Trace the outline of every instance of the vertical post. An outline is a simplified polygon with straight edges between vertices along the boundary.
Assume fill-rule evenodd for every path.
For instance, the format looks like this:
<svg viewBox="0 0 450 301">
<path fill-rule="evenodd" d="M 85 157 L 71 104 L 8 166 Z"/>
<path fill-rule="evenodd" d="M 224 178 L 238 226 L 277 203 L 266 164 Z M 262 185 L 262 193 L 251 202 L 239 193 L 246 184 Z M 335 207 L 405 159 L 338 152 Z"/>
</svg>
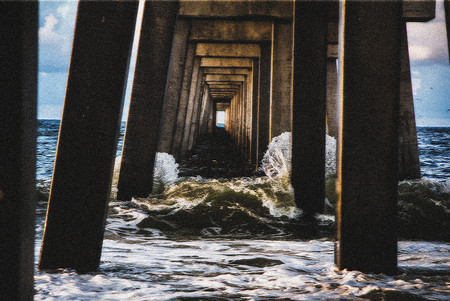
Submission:
<svg viewBox="0 0 450 301">
<path fill-rule="evenodd" d="M 121 200 L 129 200 L 133 197 L 146 197 L 152 192 L 153 182 L 153 172 L 159 137 L 159 133 L 167 80 L 175 24 L 178 11 L 178 1 L 154 1 L 145 1 L 144 11 L 136 63 L 132 93 L 130 103 L 118 182 L 118 189 L 117 198 Z"/>
<path fill-rule="evenodd" d="M 259 73 L 260 81 L 259 88 L 260 94 L 258 106 L 258 112 L 259 116 L 258 121 L 258 155 L 259 161 L 261 161 L 267 149 L 270 142 L 270 81 L 271 59 L 271 45 L 262 44 L 261 47 L 260 68 Z"/>
<path fill-rule="evenodd" d="M 35 205 L 36 127 L 37 95 L 38 5 L 38 1 L 2 1 L 0 5 L 0 41 L 0 53 L 2 54 L 0 68 L 0 198 L 0 300 L 33 300 L 34 290 L 34 249 Z"/>
<path fill-rule="evenodd" d="M 401 66 L 400 85 L 399 134 L 399 161 L 398 180 L 413 179 L 421 178 L 419 155 L 416 129 L 413 96 L 410 70 L 409 57 L 407 35 L 406 22 L 403 21 L 401 31 Z"/>
<path fill-rule="evenodd" d="M 332 137 L 337 137 L 338 133 L 337 108 L 337 82 L 338 84 L 336 58 L 328 58 L 327 67 L 327 95 L 326 112 L 326 116 L 327 134 Z"/>
<path fill-rule="evenodd" d="M 186 121 L 189 117 L 190 112 L 189 109 L 189 93 L 191 85 L 191 80 L 193 71 L 193 67 L 195 51 L 195 43 L 189 43 L 187 51 L 182 85 L 179 106 L 177 119 L 177 123 L 173 140 L 171 153 L 172 153 L 176 159 L 185 154 L 182 151 L 182 144 Z"/>
<path fill-rule="evenodd" d="M 359 270 L 363 272 L 382 273 L 397 273 L 397 267 L 397 197 L 398 123 L 400 72 L 401 1 L 346 1 L 340 2 L 341 23 L 340 28 L 339 71 L 340 121 L 338 188 L 336 262 L 339 269 Z"/>
<path fill-rule="evenodd" d="M 161 131 L 159 140 L 158 151 L 160 152 L 171 153 L 173 140 L 180 102 L 181 89 L 183 83 L 184 69 L 186 58 L 190 28 L 190 20 L 178 18 L 176 22 L 170 65 L 167 87 L 161 121 Z"/>
<path fill-rule="evenodd" d="M 195 90 L 194 101 L 193 112 L 191 122 L 190 132 L 189 136 L 188 149 L 189 153 L 193 149 L 196 140 L 198 136 L 199 120 L 202 107 L 203 100 L 204 86 L 204 76 L 203 71 L 201 68 L 198 73 L 197 86 Z"/>
<path fill-rule="evenodd" d="M 276 23 L 273 25 L 272 44 L 271 96 L 270 103 L 270 140 L 284 132 L 291 132 L 291 114 L 290 110 L 291 96 L 291 84 L 292 80 L 291 76 L 292 66 L 292 43 L 293 39 L 292 32 L 292 24 L 282 24 Z"/>
<path fill-rule="evenodd" d="M 188 153 L 189 149 L 189 142 L 191 134 L 192 121 L 194 118 L 194 112 L 196 109 L 196 98 L 200 74 L 200 68 L 201 58 L 195 58 L 193 64 L 192 76 L 189 80 L 190 84 L 190 87 L 188 95 L 188 101 L 186 115 L 184 133 L 182 138 L 181 151 L 182 156 L 184 156 Z"/>
<path fill-rule="evenodd" d="M 260 59 L 253 59 L 252 65 L 252 74 L 251 72 L 253 86 L 252 89 L 252 110 L 251 121 L 252 119 L 251 128 L 251 158 L 253 163 L 256 170 L 259 168 L 258 147 L 258 132 L 259 114 L 258 110 L 260 93 L 259 92 L 260 87 L 259 86 L 259 65 Z"/>
<path fill-rule="evenodd" d="M 101 2 L 79 1 L 78 11 L 67 86 L 50 197 L 39 265 L 39 269 L 72 268 L 81 272 L 92 271 L 98 268 L 101 252 L 115 156 L 119 134 L 125 87 L 138 7 L 138 1 L 124 2 Z"/>
<path fill-rule="evenodd" d="M 291 180 L 294 190 L 296 205 L 304 211 L 305 215 L 311 216 L 315 213 L 323 212 L 325 195 L 325 128 L 327 80 L 327 11 L 328 3 L 324 1 L 295 1 L 294 38 L 294 68 L 292 114 L 292 169 Z"/>
<path fill-rule="evenodd" d="M 209 134 L 215 134 L 217 125 L 217 103 L 213 101 L 212 104 L 212 114 L 211 112 L 212 123 Z"/>
</svg>

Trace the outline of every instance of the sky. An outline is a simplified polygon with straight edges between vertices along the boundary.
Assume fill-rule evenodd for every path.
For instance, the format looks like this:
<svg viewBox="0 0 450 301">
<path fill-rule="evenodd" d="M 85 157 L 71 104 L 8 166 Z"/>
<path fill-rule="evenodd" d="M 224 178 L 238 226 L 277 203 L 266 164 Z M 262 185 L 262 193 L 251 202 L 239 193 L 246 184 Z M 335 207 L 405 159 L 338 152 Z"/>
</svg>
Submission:
<svg viewBox="0 0 450 301">
<path fill-rule="evenodd" d="M 450 71 L 448 57 L 448 52 L 444 13 L 442 0 L 437 0 L 436 7 L 436 18 L 428 22 L 422 23 L 408 23 L 408 39 L 416 121 L 417 126 L 450 126 Z M 39 1 L 39 64 L 38 87 L 38 119 L 60 119 L 61 117 L 68 71 L 77 6 L 77 1 L 73 0 L 67 1 L 47 1 Z M 131 68 L 125 97 L 124 114 L 121 120 L 126 120 L 131 89 L 133 71 Z M 135 39 L 131 61 L 132 66 L 135 58 L 137 39 Z"/>
</svg>

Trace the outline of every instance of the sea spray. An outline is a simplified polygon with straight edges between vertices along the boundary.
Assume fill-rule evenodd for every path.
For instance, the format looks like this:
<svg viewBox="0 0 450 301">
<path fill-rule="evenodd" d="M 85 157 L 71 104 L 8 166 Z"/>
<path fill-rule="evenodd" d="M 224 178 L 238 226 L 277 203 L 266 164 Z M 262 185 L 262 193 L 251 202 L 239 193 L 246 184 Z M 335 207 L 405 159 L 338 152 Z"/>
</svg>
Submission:
<svg viewBox="0 0 450 301">
<path fill-rule="evenodd" d="M 143 228 L 157 228 L 165 231 L 165 234 L 175 232 L 193 235 L 234 235 L 254 235 L 259 236 L 288 235 L 295 226 L 296 220 L 302 211 L 295 206 L 293 190 L 290 184 L 289 172 L 290 168 L 290 133 L 286 132 L 272 140 L 262 161 L 262 169 L 267 176 L 238 178 L 222 180 L 195 177 L 185 178 L 174 181 L 158 194 L 154 193 L 147 198 L 135 200 L 140 208 L 148 212 L 149 217 L 138 224 Z M 333 138 L 327 137 L 327 174 L 332 177 L 335 173 L 335 142 Z M 323 223 L 329 225 L 333 223 L 333 216 L 322 218 Z"/>
<path fill-rule="evenodd" d="M 171 155 L 166 153 L 162 153 L 158 152 L 155 159 L 155 165 L 153 177 L 153 189 L 152 193 L 157 194 L 163 192 L 166 186 L 171 184 L 175 182 L 179 179 L 178 174 L 178 165 L 175 160 L 175 158 Z"/>
<path fill-rule="evenodd" d="M 291 158 L 291 132 L 285 132 L 280 135 L 272 139 L 264 156 L 261 162 L 261 169 L 269 178 L 272 182 L 273 187 L 276 193 L 290 195 L 288 198 L 294 198 L 294 192 L 290 180 Z M 325 213 L 334 214 L 334 209 L 333 207 L 336 201 L 335 189 L 336 169 L 336 139 L 326 134 L 325 170 L 326 180 L 326 202 Z"/>
<path fill-rule="evenodd" d="M 175 160 L 171 154 L 156 152 L 155 163 L 153 175 L 153 188 L 152 193 L 157 194 L 162 193 L 167 185 L 169 185 L 179 180 L 178 173 L 178 165 Z M 117 185 L 119 174 L 120 168 L 121 156 L 116 157 L 112 182 L 112 189 L 110 198 L 113 202 L 116 198 L 117 194 Z"/>
<path fill-rule="evenodd" d="M 291 132 L 285 132 L 280 135 L 272 139 L 264 156 L 261 162 L 261 168 L 268 177 L 272 179 L 280 179 L 288 176 L 291 168 Z M 328 178 L 336 176 L 336 139 L 326 134 L 326 146 L 325 167 L 326 177 Z"/>
<path fill-rule="evenodd" d="M 289 178 L 290 158 L 290 133 L 285 133 L 273 139 L 263 160 L 262 169 L 266 172 L 267 176 L 226 179 L 213 179 L 198 177 L 178 177 L 178 165 L 171 155 L 159 153 L 155 170 L 155 182 L 160 184 L 148 198 L 136 199 L 131 202 L 120 204 L 123 208 L 140 209 L 148 216 L 137 223 L 137 227 L 151 233 L 156 230 L 166 235 L 225 236 L 266 236 L 289 237 L 296 226 L 295 221 L 302 211 L 295 207 L 294 196 Z M 450 240 L 450 181 L 424 179 L 399 182 L 399 237 L 406 239 L 411 238 L 434 240 Z M 326 215 L 317 216 L 320 223 L 332 226 L 334 219 L 336 196 L 335 191 L 336 161 L 335 156 L 336 142 L 334 138 L 326 136 Z M 334 231 L 330 229 L 323 235 L 328 236 Z M 117 179 L 119 157 L 115 175 Z M 120 205 L 112 202 L 112 206 Z"/>
</svg>

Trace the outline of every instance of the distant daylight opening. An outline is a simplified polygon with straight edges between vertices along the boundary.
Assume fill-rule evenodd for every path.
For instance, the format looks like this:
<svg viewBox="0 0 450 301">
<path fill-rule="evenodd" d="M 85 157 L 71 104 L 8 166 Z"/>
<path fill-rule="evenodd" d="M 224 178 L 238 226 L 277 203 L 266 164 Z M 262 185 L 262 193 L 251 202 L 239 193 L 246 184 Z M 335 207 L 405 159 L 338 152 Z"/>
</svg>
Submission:
<svg viewBox="0 0 450 301">
<path fill-rule="evenodd" d="M 225 118 L 225 111 L 217 111 L 216 120 L 216 126 L 219 127 L 223 128 L 225 125 L 224 126 Z"/>
</svg>

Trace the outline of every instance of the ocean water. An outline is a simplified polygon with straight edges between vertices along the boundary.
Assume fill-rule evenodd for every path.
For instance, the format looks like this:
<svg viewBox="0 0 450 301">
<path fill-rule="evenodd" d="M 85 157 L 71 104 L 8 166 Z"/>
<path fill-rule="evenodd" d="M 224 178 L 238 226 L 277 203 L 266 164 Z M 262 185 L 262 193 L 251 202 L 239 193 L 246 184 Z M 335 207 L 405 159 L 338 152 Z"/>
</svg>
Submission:
<svg viewBox="0 0 450 301">
<path fill-rule="evenodd" d="M 318 216 L 319 225 L 312 229 L 298 223 L 297 218 L 301 213 L 293 204 L 293 193 L 285 173 L 289 165 L 288 132 L 274 140 L 269 149 L 263 167 L 268 176 L 230 179 L 207 179 L 199 177 L 181 177 L 177 175 L 178 164 L 168 154 L 159 154 L 157 158 L 158 189 L 147 198 L 135 199 L 129 202 L 117 202 L 112 190 L 100 268 L 96 273 L 81 274 L 67 269 L 48 272 L 35 270 L 35 300 L 450 300 L 450 185 L 447 179 L 450 175 L 450 128 L 418 128 L 419 147 L 423 179 L 399 182 L 399 274 L 394 276 L 337 270 L 334 264 L 334 152 L 335 143 L 333 138 L 327 136 L 327 197 L 325 214 Z M 59 121 L 39 120 L 37 169 L 38 191 L 35 258 L 37 264 L 45 219 L 46 203 L 52 172 L 59 125 Z M 117 156 L 120 156 L 124 128 L 123 124 Z"/>
</svg>

